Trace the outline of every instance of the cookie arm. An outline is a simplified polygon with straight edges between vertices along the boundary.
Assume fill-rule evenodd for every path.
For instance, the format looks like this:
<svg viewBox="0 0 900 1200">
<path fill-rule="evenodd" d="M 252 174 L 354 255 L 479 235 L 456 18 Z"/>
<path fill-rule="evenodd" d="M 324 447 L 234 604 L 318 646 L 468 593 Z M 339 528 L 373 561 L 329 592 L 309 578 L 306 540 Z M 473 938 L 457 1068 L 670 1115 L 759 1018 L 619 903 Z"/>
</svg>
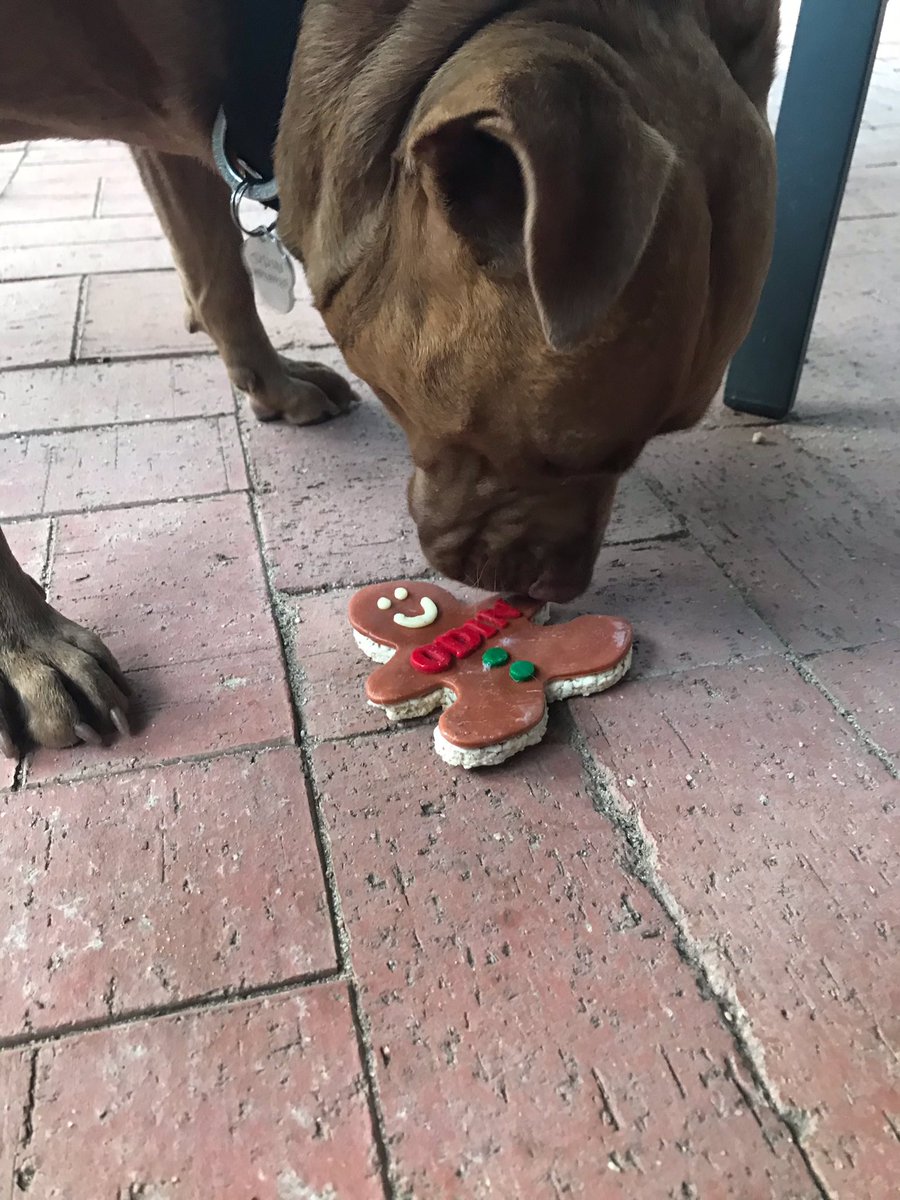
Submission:
<svg viewBox="0 0 900 1200">
<path fill-rule="evenodd" d="M 407 654 L 400 650 L 391 661 L 377 668 L 369 675 L 366 685 L 367 698 L 375 705 L 385 708 L 395 708 L 443 690 L 444 684 L 440 677 L 416 671 L 409 662 Z"/>
<path fill-rule="evenodd" d="M 530 634 L 516 645 L 517 657 L 529 658 L 537 664 L 545 680 L 573 679 L 601 674 L 613 669 L 625 659 L 632 647 L 632 629 L 624 619 L 604 616 L 588 615 L 558 625 L 534 626 Z"/>
</svg>

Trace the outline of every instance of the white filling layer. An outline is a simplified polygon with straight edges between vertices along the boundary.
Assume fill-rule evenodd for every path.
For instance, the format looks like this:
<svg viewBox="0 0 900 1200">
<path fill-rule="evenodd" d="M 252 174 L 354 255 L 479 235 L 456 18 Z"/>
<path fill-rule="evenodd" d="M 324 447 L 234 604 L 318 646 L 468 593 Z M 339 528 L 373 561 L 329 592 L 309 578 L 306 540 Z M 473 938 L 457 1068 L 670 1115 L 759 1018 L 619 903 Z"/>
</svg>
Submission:
<svg viewBox="0 0 900 1200">
<path fill-rule="evenodd" d="M 447 740 L 437 727 L 434 732 L 434 741 L 437 754 L 450 765 L 468 770 L 499 765 L 529 747 L 538 744 L 543 738 L 548 725 L 549 713 L 545 710 L 542 720 L 530 731 L 501 743 L 489 747 L 471 749 L 459 747 Z"/>
<path fill-rule="evenodd" d="M 395 649 L 369 638 L 354 628 L 353 633 L 357 645 L 364 654 L 373 661 L 384 664 L 390 661 L 396 653 Z"/>
</svg>

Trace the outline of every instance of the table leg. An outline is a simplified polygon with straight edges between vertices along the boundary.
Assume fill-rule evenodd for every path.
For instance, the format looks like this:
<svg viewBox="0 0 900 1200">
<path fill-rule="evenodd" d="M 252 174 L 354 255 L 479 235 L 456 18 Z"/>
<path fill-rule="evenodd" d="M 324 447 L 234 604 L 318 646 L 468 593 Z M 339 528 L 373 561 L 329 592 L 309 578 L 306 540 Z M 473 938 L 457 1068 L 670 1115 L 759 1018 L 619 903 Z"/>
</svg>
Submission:
<svg viewBox="0 0 900 1200">
<path fill-rule="evenodd" d="M 804 0 L 786 83 L 777 132 L 780 181 L 774 259 L 752 331 L 734 359 L 726 384 L 725 403 L 737 411 L 778 419 L 790 413 L 797 394 L 815 314 L 873 70 L 887 0 Z"/>
</svg>

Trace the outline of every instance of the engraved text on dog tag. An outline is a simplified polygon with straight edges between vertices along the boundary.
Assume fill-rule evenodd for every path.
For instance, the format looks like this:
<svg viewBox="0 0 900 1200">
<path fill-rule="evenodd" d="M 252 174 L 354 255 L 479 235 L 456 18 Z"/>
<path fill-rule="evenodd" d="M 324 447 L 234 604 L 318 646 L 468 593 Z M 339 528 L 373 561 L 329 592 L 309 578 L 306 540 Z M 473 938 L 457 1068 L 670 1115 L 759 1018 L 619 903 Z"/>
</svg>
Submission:
<svg viewBox="0 0 900 1200">
<path fill-rule="evenodd" d="M 257 296 L 277 313 L 287 314 L 292 311 L 295 301 L 295 269 L 279 238 L 271 232 L 254 233 L 245 241 L 243 249 L 243 260 L 253 280 Z"/>
</svg>

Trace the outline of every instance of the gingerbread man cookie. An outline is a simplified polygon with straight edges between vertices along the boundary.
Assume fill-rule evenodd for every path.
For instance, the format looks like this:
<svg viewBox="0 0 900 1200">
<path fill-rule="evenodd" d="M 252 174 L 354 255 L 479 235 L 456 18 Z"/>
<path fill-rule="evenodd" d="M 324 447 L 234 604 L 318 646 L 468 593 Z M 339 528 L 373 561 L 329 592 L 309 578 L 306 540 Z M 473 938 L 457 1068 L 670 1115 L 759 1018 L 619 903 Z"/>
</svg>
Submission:
<svg viewBox="0 0 900 1200">
<path fill-rule="evenodd" d="M 547 726 L 547 701 L 592 694 L 612 686 L 625 676 L 631 664 L 632 630 L 625 620 L 603 616 L 583 616 L 562 625 L 539 625 L 542 607 L 537 601 L 495 599 L 475 605 L 464 604 L 436 584 L 400 581 L 370 586 L 355 594 L 349 605 L 349 618 L 361 650 L 381 664 L 369 677 L 366 689 L 370 703 L 384 709 L 390 720 L 410 719 L 444 707 L 435 735 L 436 752 L 449 764 L 466 768 L 495 765 L 542 739 Z"/>
</svg>

